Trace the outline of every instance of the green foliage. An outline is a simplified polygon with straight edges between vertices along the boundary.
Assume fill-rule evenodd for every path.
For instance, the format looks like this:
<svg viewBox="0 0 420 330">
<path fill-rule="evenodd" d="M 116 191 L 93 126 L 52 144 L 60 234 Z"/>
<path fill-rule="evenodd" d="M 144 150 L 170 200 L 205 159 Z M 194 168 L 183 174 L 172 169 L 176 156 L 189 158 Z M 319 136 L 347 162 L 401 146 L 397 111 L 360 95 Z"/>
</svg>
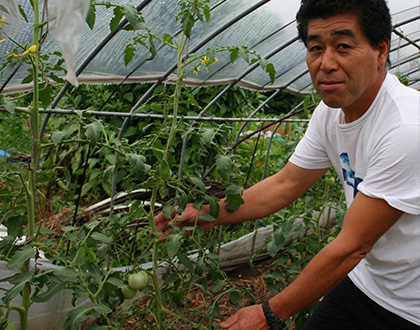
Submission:
<svg viewBox="0 0 420 330">
<path fill-rule="evenodd" d="M 25 155 L 30 153 L 30 144 L 28 140 L 28 135 L 30 131 L 30 127 L 28 127 L 27 116 L 23 114 L 19 113 L 0 113 L 0 124 L 2 133 L 0 136 L 0 149 L 14 156 L 20 153 Z M 6 160 L 3 158 L 4 162 Z"/>
<path fill-rule="evenodd" d="M 264 113 L 267 115 L 279 116 L 281 114 L 286 114 L 295 107 L 302 101 L 303 97 L 299 95 L 295 95 L 287 92 L 283 92 L 285 93 L 280 93 L 272 99 L 264 109 Z"/>
<path fill-rule="evenodd" d="M 271 266 L 271 272 L 265 279 L 267 285 L 271 292 L 276 293 L 281 291 L 296 278 L 314 256 L 337 236 L 341 228 L 346 209 L 344 193 L 341 187 L 334 184 L 338 180 L 333 171 L 329 171 L 322 180 L 317 183 L 298 201 L 288 208 L 278 213 L 279 219 L 273 222 L 274 228 L 273 238 L 267 244 L 267 249 L 271 256 L 277 259 Z M 337 215 L 337 224 L 330 230 L 320 225 L 321 215 L 329 210 L 334 208 Z M 316 303 L 297 313 L 292 318 L 296 328 L 300 329 L 316 307 Z M 292 232 L 299 233 L 312 233 L 296 237 L 291 243 L 286 246 L 286 237 Z M 304 220 L 301 222 L 295 221 L 298 219 Z"/>
<path fill-rule="evenodd" d="M 128 23 L 124 29 L 140 31 L 124 47 L 122 55 L 128 65 L 139 47 L 146 47 L 151 55 L 149 61 L 158 55 L 155 42 L 162 42 L 178 52 L 178 79 L 174 85 L 161 85 L 154 92 L 153 96 L 138 108 L 134 114 L 161 114 L 163 119 L 132 117 L 122 137 L 119 135 L 123 119 L 116 116 L 96 118 L 91 111 L 129 112 L 151 85 L 83 86 L 70 88 L 60 103 L 61 108 L 85 110 L 70 117 L 53 117 L 48 126 L 43 141 L 39 141 L 40 107 L 48 108 L 57 89 L 47 83 L 46 77 L 55 82 L 64 83 L 57 75 L 64 70 L 61 53 L 48 54 L 38 53 L 39 45 L 16 45 L 12 55 L 7 57 L 1 70 L 20 62 L 30 64 L 25 83 L 34 83 L 34 95 L 19 95 L 19 100 L 2 96 L 1 101 L 8 112 L 2 115 L 3 136 L 0 141 L 11 155 L 31 153 L 30 162 L 3 159 L 0 163 L 0 222 L 7 227 L 7 236 L 0 241 L 0 257 L 17 274 L 0 281 L 11 283 L 11 289 L 4 291 L 2 308 L 8 311 L 12 308 L 21 311 L 22 329 L 27 329 L 27 310 L 33 302 L 46 302 L 64 289 L 71 289 L 73 306 L 62 329 L 79 329 L 86 318 L 92 317 L 98 321 L 88 329 L 120 329 L 132 316 L 134 305 L 121 308 L 129 274 L 138 271 L 139 264 L 151 261 L 151 268 L 147 270 L 151 280 L 141 291 L 148 307 L 139 313 L 145 329 L 175 329 L 181 324 L 187 329 L 215 329 L 220 298 L 228 294 L 231 305 L 239 304 L 243 294 L 254 301 L 248 289 L 234 286 L 218 265 L 217 231 L 204 232 L 202 228 L 195 226 L 180 228 L 171 223 L 165 240 L 157 230 L 153 219 L 160 197 L 163 215 L 169 219 L 176 211 L 179 215 L 190 202 L 198 210 L 203 204 L 210 205 L 210 213 L 203 217 L 203 221 L 214 222 L 219 212 L 219 196 L 212 195 L 210 183 L 221 180 L 226 209 L 232 213 L 243 204 L 242 194 L 246 186 L 276 172 L 283 167 L 305 128 L 304 124 L 281 125 L 281 135 L 273 140 L 268 167 L 263 167 L 268 149 L 268 138 L 251 137 L 232 151 L 239 125 L 226 123 L 202 122 L 191 125 L 183 116 L 197 116 L 225 86 L 204 89 L 183 86 L 183 79 L 191 72 L 198 73 L 201 67 L 207 70 L 217 63 L 217 53 L 228 52 L 231 61 L 242 60 L 251 65 L 258 64 L 274 82 L 275 70 L 273 65 L 245 45 L 207 49 L 204 54 L 183 54 L 196 21 L 210 23 L 209 1 L 182 0 L 178 2 L 180 10 L 175 19 L 183 33 L 181 39 L 168 35 L 155 35 L 149 29 L 145 18 L 131 5 L 115 5 L 109 2 L 92 3 L 86 20 L 89 27 L 93 29 L 96 18 L 96 5 L 114 9 L 109 29 L 114 30 L 126 18 Z M 322 212 L 333 189 L 331 175 L 326 181 L 314 187 L 303 200 L 261 223 L 274 223 L 274 237 L 267 245 L 268 252 L 288 267 L 279 271 L 274 267 L 266 282 L 273 291 L 280 290 L 307 262 L 312 255 L 334 237 L 319 226 L 319 219 L 313 219 L 315 211 Z M 233 87 L 228 93 L 224 94 L 206 115 L 221 117 L 248 116 L 266 99 L 265 95 Z M 88 216 L 77 211 L 79 207 L 112 196 L 117 192 L 127 192 L 124 209 Z M 294 219 L 301 216 L 305 219 L 302 227 L 315 229 L 316 238 L 285 248 L 285 237 L 295 230 Z M 55 214 L 68 207 L 74 215 L 57 233 L 46 229 L 42 224 L 46 211 Z M 199 287 L 207 297 L 217 294 L 208 310 L 201 314 L 187 309 L 192 289 Z M 31 269 L 28 262 L 32 258 L 38 259 L 41 250 L 58 269 L 52 270 Z M 151 196 L 147 202 L 135 199 L 134 191 L 149 191 Z M 13 298 L 22 295 L 22 307 L 13 306 Z M 92 303 L 87 307 L 75 304 L 79 299 L 87 299 Z M 226 238 L 236 238 L 233 228 L 226 228 Z M 245 224 L 235 231 L 240 234 L 252 228 Z M 133 269 L 122 271 L 110 268 L 131 265 Z M 34 33 L 38 33 L 42 22 L 34 21 Z M 29 238 L 24 245 L 16 245 L 21 236 Z M 275 103 L 267 108 L 284 112 Z M 181 150 L 185 144 L 187 150 L 181 163 Z M 159 274 L 161 266 L 167 268 L 160 281 Z M 289 104 L 294 106 L 300 99 L 296 97 Z M 308 98 L 304 109 L 314 100 Z M 182 165 L 183 176 L 178 177 Z"/>
<path fill-rule="evenodd" d="M 407 86 L 408 86 L 410 82 L 409 77 L 409 76 L 400 72 L 397 72 L 396 75 L 400 81 L 402 83 Z"/>
<path fill-rule="evenodd" d="M 190 0 L 180 0 L 178 3 L 180 10 L 176 16 L 176 20 L 181 22 L 183 32 L 186 37 L 189 38 L 191 37 L 191 31 L 195 24 L 196 18 L 203 22 L 204 20 L 208 24 L 210 21 L 210 9 L 208 5 L 209 0 L 194 1 Z"/>
</svg>

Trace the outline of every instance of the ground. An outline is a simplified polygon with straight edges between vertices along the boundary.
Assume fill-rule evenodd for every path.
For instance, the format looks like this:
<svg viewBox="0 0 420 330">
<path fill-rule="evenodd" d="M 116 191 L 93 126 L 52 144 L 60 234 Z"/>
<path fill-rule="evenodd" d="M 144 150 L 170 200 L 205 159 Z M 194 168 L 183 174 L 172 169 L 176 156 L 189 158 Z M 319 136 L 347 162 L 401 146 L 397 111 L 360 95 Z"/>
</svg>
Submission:
<svg viewBox="0 0 420 330">
<path fill-rule="evenodd" d="M 256 264 L 251 268 L 247 266 L 242 267 L 238 270 L 227 273 L 232 282 L 238 286 L 244 288 L 250 288 L 251 292 L 254 296 L 257 304 L 261 303 L 271 298 L 274 294 L 270 292 L 265 283 L 264 278 L 269 272 L 269 267 L 273 260 L 267 259 Z M 219 312 L 215 320 L 218 324 L 230 316 L 234 314 L 237 310 L 250 304 L 252 302 L 247 298 L 243 299 L 238 305 L 234 306 L 229 302 L 229 297 L 225 295 L 219 302 Z M 192 301 L 194 305 L 192 307 L 198 312 L 204 314 L 208 308 L 212 301 L 204 297 L 204 294 L 198 289 L 192 292 Z M 140 328 L 139 321 L 134 318 L 130 322 L 123 330 L 134 330 Z"/>
</svg>

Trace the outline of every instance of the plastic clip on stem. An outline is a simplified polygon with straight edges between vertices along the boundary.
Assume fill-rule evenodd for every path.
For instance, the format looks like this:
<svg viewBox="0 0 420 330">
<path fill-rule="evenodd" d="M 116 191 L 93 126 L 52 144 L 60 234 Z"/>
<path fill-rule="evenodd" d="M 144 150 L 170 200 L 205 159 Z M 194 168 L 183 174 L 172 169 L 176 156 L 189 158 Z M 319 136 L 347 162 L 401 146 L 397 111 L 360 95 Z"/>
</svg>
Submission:
<svg viewBox="0 0 420 330">
<path fill-rule="evenodd" d="M 263 311 L 270 330 L 279 330 L 284 329 L 286 325 L 284 320 L 281 319 L 274 314 L 269 305 L 268 301 L 267 301 L 262 304 Z"/>
</svg>

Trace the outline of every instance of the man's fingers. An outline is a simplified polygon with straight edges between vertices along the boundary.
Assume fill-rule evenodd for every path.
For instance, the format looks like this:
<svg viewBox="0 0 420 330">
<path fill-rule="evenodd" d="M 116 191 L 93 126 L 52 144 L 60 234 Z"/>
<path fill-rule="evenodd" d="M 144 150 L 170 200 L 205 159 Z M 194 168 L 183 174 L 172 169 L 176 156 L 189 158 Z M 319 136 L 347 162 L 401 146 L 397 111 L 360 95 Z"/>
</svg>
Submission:
<svg viewBox="0 0 420 330">
<path fill-rule="evenodd" d="M 154 217 L 154 221 L 156 226 L 156 231 L 164 231 L 168 226 L 172 220 L 176 215 L 176 208 L 175 208 L 172 214 L 170 219 L 168 219 L 162 214 L 164 213 L 160 213 Z"/>
<path fill-rule="evenodd" d="M 157 232 L 164 231 L 166 230 L 170 222 L 170 220 L 164 220 L 166 221 L 162 221 L 158 223 L 156 223 L 156 230 Z"/>
<path fill-rule="evenodd" d="M 232 327 L 237 321 L 237 313 L 232 316 L 228 318 L 228 319 L 218 325 L 223 329 L 228 329 Z"/>
</svg>

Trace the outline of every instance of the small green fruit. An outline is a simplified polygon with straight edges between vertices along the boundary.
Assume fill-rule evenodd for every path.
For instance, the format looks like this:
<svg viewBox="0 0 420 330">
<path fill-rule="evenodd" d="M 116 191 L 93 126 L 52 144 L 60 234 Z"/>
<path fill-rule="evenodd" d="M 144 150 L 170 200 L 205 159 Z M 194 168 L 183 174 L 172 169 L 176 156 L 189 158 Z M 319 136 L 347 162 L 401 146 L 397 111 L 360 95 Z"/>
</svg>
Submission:
<svg viewBox="0 0 420 330">
<path fill-rule="evenodd" d="M 143 270 L 142 270 L 138 272 L 130 275 L 128 278 L 128 283 L 131 288 L 137 290 L 143 289 L 148 283 L 149 280 L 147 272 Z"/>
<path fill-rule="evenodd" d="M 326 185 L 333 186 L 335 183 L 335 178 L 333 177 L 328 177 L 324 179 L 326 180 L 324 181 L 328 184 Z"/>
<path fill-rule="evenodd" d="M 131 299 L 136 295 L 137 291 L 129 286 L 130 285 L 126 285 L 121 289 L 123 294 L 123 295 L 125 299 Z"/>
</svg>

